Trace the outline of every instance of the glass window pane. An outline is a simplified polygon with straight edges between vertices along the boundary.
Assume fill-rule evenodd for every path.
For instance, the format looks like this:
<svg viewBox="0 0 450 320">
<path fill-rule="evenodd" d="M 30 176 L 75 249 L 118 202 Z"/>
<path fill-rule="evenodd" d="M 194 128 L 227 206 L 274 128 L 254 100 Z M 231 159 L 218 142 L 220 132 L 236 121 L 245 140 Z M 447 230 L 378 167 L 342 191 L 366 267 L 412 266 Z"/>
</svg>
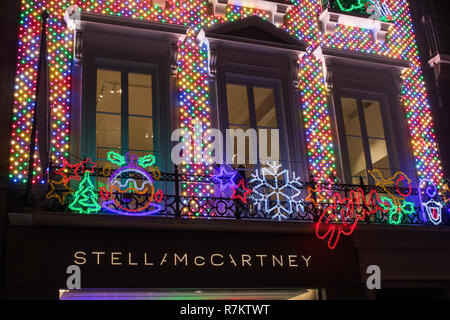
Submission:
<svg viewBox="0 0 450 320">
<path fill-rule="evenodd" d="M 118 113 L 119 115 L 121 112 L 121 72 L 117 71 L 102 69 L 97 69 L 97 111 L 106 112 Z"/>
<path fill-rule="evenodd" d="M 250 125 L 249 114 L 248 100 L 247 91 L 247 87 L 242 85 L 227 84 L 227 90 L 228 112 L 229 124 L 240 125 Z"/>
<path fill-rule="evenodd" d="M 363 146 L 363 140 L 359 137 L 355 137 L 347 136 L 347 143 L 348 147 L 350 164 L 351 174 L 352 177 L 360 177 L 358 176 L 366 177 L 366 161 Z M 359 180 L 358 183 L 359 185 Z"/>
<path fill-rule="evenodd" d="M 388 154 L 386 145 L 386 141 L 383 139 L 369 139 L 370 148 L 371 156 L 372 163 L 374 168 L 385 169 L 390 169 Z"/>
<path fill-rule="evenodd" d="M 350 135 L 361 136 L 361 130 L 358 111 L 357 104 L 357 100 L 352 98 L 341 98 L 342 109 L 344 121 L 346 135 Z"/>
<path fill-rule="evenodd" d="M 97 113 L 96 120 L 96 141 L 97 149 L 102 148 L 116 148 L 120 149 L 121 145 L 121 115 L 113 115 L 109 114 Z"/>
<path fill-rule="evenodd" d="M 134 150 L 153 151 L 153 118 L 141 117 L 129 116 L 129 149 Z"/>
<path fill-rule="evenodd" d="M 145 74 L 129 73 L 128 79 L 129 93 L 129 115 L 135 115 L 152 116 L 152 76 L 149 74 Z"/>
<path fill-rule="evenodd" d="M 267 88 L 262 88 L 254 87 L 255 110 L 257 126 L 260 127 L 264 127 L 277 128 L 277 122 L 275 106 L 275 100 L 274 93 L 273 89 Z"/>
<path fill-rule="evenodd" d="M 364 115 L 366 122 L 367 130 L 368 137 L 385 138 L 384 129 L 383 123 L 381 115 L 380 105 L 378 101 L 363 100 L 362 103 L 364 111 Z"/>
</svg>

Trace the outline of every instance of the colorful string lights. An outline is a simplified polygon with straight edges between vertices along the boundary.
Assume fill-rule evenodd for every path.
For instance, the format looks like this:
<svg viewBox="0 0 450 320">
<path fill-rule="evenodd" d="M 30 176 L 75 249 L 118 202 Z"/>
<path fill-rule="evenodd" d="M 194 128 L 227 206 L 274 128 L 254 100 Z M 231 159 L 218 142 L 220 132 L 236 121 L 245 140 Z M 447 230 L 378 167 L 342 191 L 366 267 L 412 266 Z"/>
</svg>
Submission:
<svg viewBox="0 0 450 320">
<path fill-rule="evenodd" d="M 70 1 L 22 0 L 14 99 L 10 157 L 10 177 L 13 182 L 26 183 L 32 118 L 36 86 L 40 24 L 40 14 L 44 8 L 49 11 L 48 30 L 48 53 L 50 88 L 51 132 L 51 161 L 59 166 L 67 158 L 70 145 L 71 101 L 73 46 L 73 34 L 63 23 L 64 10 L 71 5 L 77 5 L 82 12 L 86 12 L 187 26 L 191 27 L 185 39 L 179 46 L 178 82 L 181 127 L 193 131 L 193 119 L 200 119 L 206 131 L 210 126 L 210 115 L 208 85 L 208 47 L 205 41 L 198 41 L 198 35 L 201 29 L 216 24 L 255 15 L 267 19 L 268 13 L 261 10 L 229 6 L 224 17 L 211 16 L 208 0 L 167 1 L 164 8 L 145 0 L 116 0 L 106 1 L 74 0 Z M 317 18 L 322 10 L 320 0 L 292 0 L 293 7 L 286 15 L 283 28 L 307 44 L 307 53 L 300 61 L 300 90 L 310 173 L 317 177 L 326 177 L 331 174 L 336 175 L 335 149 L 327 103 L 327 92 L 324 81 L 324 72 L 321 61 L 312 54 L 319 45 L 347 51 L 364 53 L 410 61 L 410 67 L 402 73 L 401 103 L 404 108 L 409 126 L 410 140 L 418 176 L 422 179 L 430 179 L 440 190 L 443 186 L 443 176 L 434 127 L 419 58 L 408 0 L 387 0 L 386 4 L 395 18 L 394 24 L 389 31 L 385 42 L 375 42 L 370 30 L 340 25 L 336 27 L 334 34 L 321 34 Z M 185 196 L 197 195 L 208 196 L 213 192 L 209 185 L 190 182 L 183 186 Z M 187 162 L 181 169 L 186 173 L 211 175 L 207 156 L 204 165 L 193 165 Z M 33 182 L 42 182 L 42 175 L 37 158 Z"/>
</svg>

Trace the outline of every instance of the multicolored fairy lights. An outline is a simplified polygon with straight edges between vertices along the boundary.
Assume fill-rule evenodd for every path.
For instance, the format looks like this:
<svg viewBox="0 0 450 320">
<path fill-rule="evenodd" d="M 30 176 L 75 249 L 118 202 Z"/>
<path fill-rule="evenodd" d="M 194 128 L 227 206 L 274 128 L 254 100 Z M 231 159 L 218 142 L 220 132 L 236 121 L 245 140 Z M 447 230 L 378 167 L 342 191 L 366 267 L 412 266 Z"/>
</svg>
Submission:
<svg viewBox="0 0 450 320">
<path fill-rule="evenodd" d="M 104 1 L 74 0 L 68 1 L 22 0 L 20 22 L 17 65 L 10 159 L 10 177 L 13 182 L 26 182 L 33 110 L 41 26 L 40 15 L 44 8 L 50 12 L 47 35 L 50 88 L 51 130 L 51 161 L 60 167 L 68 155 L 70 144 L 72 65 L 73 34 L 63 23 L 64 10 L 71 5 L 77 5 L 81 11 L 164 23 L 185 25 L 191 28 L 184 42 L 179 44 L 178 78 L 181 127 L 194 131 L 192 124 L 194 119 L 201 120 L 205 130 L 210 128 L 208 82 L 208 50 L 206 42 L 198 41 L 198 35 L 201 30 L 215 24 L 241 19 L 254 14 L 267 19 L 268 13 L 261 10 L 230 6 L 223 17 L 212 16 L 208 0 L 167 1 L 164 9 L 148 0 L 118 0 Z M 339 25 L 333 34 L 321 34 L 317 19 L 321 12 L 321 0 L 292 0 L 293 7 L 286 15 L 283 29 L 305 42 L 308 47 L 307 52 L 300 60 L 300 85 L 302 112 L 305 125 L 306 140 L 310 173 L 319 178 L 336 175 L 335 143 L 332 135 L 322 63 L 314 53 L 319 45 L 348 51 L 359 52 L 410 61 L 411 66 L 402 73 L 401 104 L 404 108 L 409 126 L 410 139 L 418 175 L 422 179 L 431 179 L 439 188 L 443 188 L 443 177 L 431 112 L 421 68 L 408 0 L 391 0 L 385 1 L 395 20 L 384 42 L 377 42 L 373 39 L 371 30 Z M 190 183 L 184 186 L 185 195 L 208 195 L 213 191 L 206 185 Z M 185 173 L 210 174 L 208 165 L 191 165 L 187 162 L 183 169 Z M 41 169 L 37 160 L 35 166 L 34 182 L 42 181 Z"/>
<path fill-rule="evenodd" d="M 205 145 L 203 135 L 211 126 L 210 118 L 208 72 L 208 46 L 206 41 L 203 41 L 204 36 L 204 32 L 190 28 L 184 40 L 179 44 L 178 67 L 178 98 L 180 118 L 180 128 L 190 132 L 194 143 L 186 140 L 184 153 L 185 159 L 182 164 L 182 174 L 188 174 L 193 180 L 193 175 L 204 175 L 209 176 L 211 172 L 209 155 L 204 152 Z M 197 196 L 201 198 L 210 196 L 212 192 L 212 186 L 207 183 L 185 182 L 181 185 L 183 189 L 182 196 L 185 197 Z M 199 205 L 198 215 L 204 214 L 203 209 Z M 202 160 L 196 159 L 197 154 Z"/>
</svg>

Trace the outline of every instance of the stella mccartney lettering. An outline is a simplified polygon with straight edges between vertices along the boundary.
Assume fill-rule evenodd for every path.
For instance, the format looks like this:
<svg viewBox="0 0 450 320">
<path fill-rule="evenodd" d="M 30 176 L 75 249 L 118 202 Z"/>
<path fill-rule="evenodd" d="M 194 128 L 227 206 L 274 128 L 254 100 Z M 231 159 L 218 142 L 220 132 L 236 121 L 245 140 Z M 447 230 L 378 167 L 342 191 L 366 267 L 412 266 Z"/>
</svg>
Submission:
<svg viewBox="0 0 450 320">
<path fill-rule="evenodd" d="M 86 264 L 102 266 L 161 266 L 200 267 L 210 266 L 219 268 L 229 266 L 236 268 L 271 267 L 276 268 L 287 268 L 310 267 L 311 263 L 311 255 L 291 254 L 248 254 L 244 253 L 240 254 L 212 253 L 204 255 L 191 255 L 187 253 L 171 252 L 167 252 L 158 256 L 147 252 L 139 253 L 115 251 L 111 252 L 99 251 L 76 251 L 73 255 L 73 262 L 77 265 L 84 265 Z"/>
</svg>

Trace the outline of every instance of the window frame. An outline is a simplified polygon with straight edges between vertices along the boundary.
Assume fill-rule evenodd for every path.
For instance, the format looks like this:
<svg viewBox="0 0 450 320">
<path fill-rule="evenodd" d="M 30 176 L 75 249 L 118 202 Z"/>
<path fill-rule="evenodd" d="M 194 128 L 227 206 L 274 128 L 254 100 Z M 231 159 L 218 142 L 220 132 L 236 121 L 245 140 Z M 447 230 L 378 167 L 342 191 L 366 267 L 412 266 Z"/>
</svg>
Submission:
<svg viewBox="0 0 450 320">
<path fill-rule="evenodd" d="M 265 78 L 257 76 L 250 76 L 243 73 L 242 74 L 226 72 L 222 86 L 223 87 L 219 87 L 219 99 L 224 102 L 221 109 L 219 106 L 219 127 L 225 138 L 226 136 L 226 129 L 229 129 L 228 103 L 227 92 L 227 84 L 241 85 L 246 86 L 248 102 L 250 122 L 249 128 L 257 130 L 257 126 L 255 104 L 255 99 L 253 89 L 255 87 L 273 89 L 275 104 L 275 112 L 277 119 L 277 126 L 279 130 L 280 154 L 280 163 L 284 166 L 286 162 L 291 162 L 288 155 L 286 143 L 287 139 L 287 135 L 286 126 L 283 126 L 286 122 L 285 116 L 282 111 L 284 108 L 282 96 L 283 93 L 280 79 L 274 78 Z M 257 163 L 254 165 L 255 169 L 260 167 L 264 163 L 260 163 L 259 152 L 259 141 L 257 147 Z M 224 160 L 226 154 L 227 146 L 224 144 Z"/>
<path fill-rule="evenodd" d="M 82 133 L 84 144 L 82 148 L 83 153 L 97 159 L 98 154 L 96 136 L 96 128 L 97 106 L 96 100 L 97 82 L 97 73 L 98 69 L 103 69 L 117 71 L 121 73 L 121 121 L 121 152 L 127 152 L 129 149 L 129 105 L 128 82 L 128 76 L 130 73 L 145 74 L 150 74 L 152 78 L 152 107 L 153 143 L 153 151 L 143 150 L 153 153 L 158 153 L 162 143 L 160 136 L 160 131 L 163 126 L 158 125 L 160 118 L 160 110 L 158 94 L 159 94 L 158 85 L 158 66 L 153 64 L 138 62 L 140 61 L 121 60 L 99 57 L 95 57 L 91 62 L 87 68 L 87 76 L 90 81 L 86 82 L 91 84 L 89 88 L 84 88 L 86 91 L 84 106 L 82 114 Z M 142 150 L 133 150 L 137 152 Z"/>
<path fill-rule="evenodd" d="M 351 98 L 356 100 L 362 139 L 366 166 L 366 170 L 372 170 L 373 166 L 367 129 L 366 121 L 362 104 L 363 100 L 379 101 L 380 110 L 383 126 L 391 174 L 394 174 L 395 168 L 398 168 L 399 158 L 395 151 L 396 150 L 394 141 L 390 137 L 394 136 L 393 126 L 388 114 L 389 113 L 388 102 L 386 95 L 379 93 L 347 89 L 341 89 L 335 90 L 333 95 L 335 116 L 336 118 L 337 133 L 339 144 L 344 181 L 349 184 L 353 184 L 353 178 L 351 172 L 349 151 L 347 141 L 347 137 L 343 115 L 341 98 Z M 369 185 L 374 185 L 374 179 L 367 173 L 367 180 Z"/>
</svg>

